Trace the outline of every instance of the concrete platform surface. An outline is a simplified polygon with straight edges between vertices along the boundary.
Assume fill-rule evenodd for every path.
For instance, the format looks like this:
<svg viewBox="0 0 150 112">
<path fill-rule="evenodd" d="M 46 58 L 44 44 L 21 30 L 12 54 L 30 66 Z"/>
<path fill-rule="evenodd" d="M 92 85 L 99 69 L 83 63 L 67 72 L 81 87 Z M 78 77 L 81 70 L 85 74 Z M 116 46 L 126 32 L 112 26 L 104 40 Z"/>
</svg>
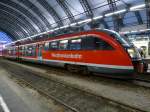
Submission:
<svg viewBox="0 0 150 112">
<path fill-rule="evenodd" d="M 34 96 L 32 92 L 27 91 L 26 89 L 21 87 L 17 84 L 15 83 L 7 77 L 9 75 L 6 71 L 1 68 L 1 65 L 0 68 L 0 112 L 49 112 L 49 108 L 48 107 L 44 105 L 43 101 L 38 97 L 40 96 Z"/>
<path fill-rule="evenodd" d="M 100 81 L 93 80 L 87 77 L 79 77 L 75 75 L 63 74 L 63 73 L 59 75 L 43 69 L 38 67 L 29 66 L 21 64 L 14 62 L 8 61 L 6 62 L 12 64 L 12 66 L 18 65 L 25 68 L 42 74 L 43 75 L 50 77 L 52 79 L 57 80 L 64 83 L 74 86 L 86 91 L 89 91 L 100 96 L 102 96 L 111 99 L 115 101 L 121 102 L 125 104 L 129 105 L 133 107 L 135 107 L 147 112 L 150 112 L 150 89 L 146 88 L 148 89 L 139 86 L 135 86 L 130 83 L 129 85 L 117 83 L 114 83 L 108 80 L 108 82 L 102 80 Z"/>
</svg>

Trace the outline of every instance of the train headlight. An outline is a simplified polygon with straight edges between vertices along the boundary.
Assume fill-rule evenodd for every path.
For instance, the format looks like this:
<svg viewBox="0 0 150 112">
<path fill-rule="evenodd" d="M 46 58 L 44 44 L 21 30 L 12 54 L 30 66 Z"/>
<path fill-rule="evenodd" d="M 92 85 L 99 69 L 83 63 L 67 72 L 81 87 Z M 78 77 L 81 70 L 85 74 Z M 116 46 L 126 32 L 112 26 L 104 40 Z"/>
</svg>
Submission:
<svg viewBox="0 0 150 112">
<path fill-rule="evenodd" d="M 135 48 L 131 48 L 127 49 L 127 50 L 131 58 L 141 58 L 141 57 L 137 49 Z"/>
</svg>

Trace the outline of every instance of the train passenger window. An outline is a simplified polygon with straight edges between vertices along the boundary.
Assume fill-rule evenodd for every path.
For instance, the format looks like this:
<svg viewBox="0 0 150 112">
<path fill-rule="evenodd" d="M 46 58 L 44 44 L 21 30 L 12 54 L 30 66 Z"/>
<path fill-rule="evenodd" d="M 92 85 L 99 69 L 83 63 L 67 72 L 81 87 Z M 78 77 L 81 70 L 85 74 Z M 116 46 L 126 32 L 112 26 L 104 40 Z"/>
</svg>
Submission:
<svg viewBox="0 0 150 112">
<path fill-rule="evenodd" d="M 32 56 L 36 56 L 36 45 L 32 45 L 32 50 L 31 53 L 32 51 Z"/>
<path fill-rule="evenodd" d="M 46 42 L 44 46 L 44 50 L 49 50 L 49 42 Z"/>
<path fill-rule="evenodd" d="M 32 46 L 28 46 L 27 49 L 27 56 L 32 56 Z"/>
<path fill-rule="evenodd" d="M 16 48 L 14 46 L 13 50 L 13 54 L 11 55 L 15 56 L 16 54 Z"/>
<path fill-rule="evenodd" d="M 28 46 L 26 46 L 25 50 L 25 54 L 23 55 L 28 56 L 36 56 L 36 46 L 32 45 Z"/>
<path fill-rule="evenodd" d="M 25 56 L 25 48 L 26 47 L 22 46 L 22 56 Z"/>
<path fill-rule="evenodd" d="M 81 39 L 79 38 L 75 39 L 70 40 L 70 50 L 80 50 L 81 48 Z"/>
<path fill-rule="evenodd" d="M 8 49 L 8 54 L 11 55 L 11 49 Z"/>
<path fill-rule="evenodd" d="M 49 45 L 49 49 L 52 50 L 57 50 L 58 48 L 58 41 L 52 41 L 54 42 L 50 42 Z"/>
<path fill-rule="evenodd" d="M 24 46 L 24 56 L 27 56 L 27 46 Z"/>
<path fill-rule="evenodd" d="M 67 50 L 68 48 L 68 40 L 61 40 L 59 43 L 59 50 Z"/>
<path fill-rule="evenodd" d="M 19 49 L 20 55 L 22 55 L 22 46 L 20 46 Z"/>
<path fill-rule="evenodd" d="M 101 38 L 96 38 L 95 36 L 95 45 L 96 49 L 103 50 L 113 50 L 114 48 L 108 43 L 103 40 L 99 39 Z"/>
</svg>

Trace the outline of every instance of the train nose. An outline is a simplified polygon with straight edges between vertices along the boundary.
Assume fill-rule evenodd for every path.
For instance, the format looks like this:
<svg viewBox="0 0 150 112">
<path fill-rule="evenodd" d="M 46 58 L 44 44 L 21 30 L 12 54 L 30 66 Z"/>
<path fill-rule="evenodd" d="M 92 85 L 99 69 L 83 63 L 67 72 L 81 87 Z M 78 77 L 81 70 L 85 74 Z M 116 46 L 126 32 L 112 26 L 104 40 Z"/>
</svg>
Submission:
<svg viewBox="0 0 150 112">
<path fill-rule="evenodd" d="M 139 61 L 134 61 L 133 64 L 134 68 L 137 73 L 142 73 L 147 72 L 148 66 L 148 64 L 144 62 L 143 61 L 143 60 Z"/>
</svg>

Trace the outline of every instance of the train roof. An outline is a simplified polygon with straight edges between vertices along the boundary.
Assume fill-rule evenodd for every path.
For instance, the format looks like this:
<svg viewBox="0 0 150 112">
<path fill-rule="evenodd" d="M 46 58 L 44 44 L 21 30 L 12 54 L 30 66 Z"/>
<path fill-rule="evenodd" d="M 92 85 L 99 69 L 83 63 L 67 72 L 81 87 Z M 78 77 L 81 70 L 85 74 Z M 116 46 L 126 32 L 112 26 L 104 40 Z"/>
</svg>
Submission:
<svg viewBox="0 0 150 112">
<path fill-rule="evenodd" d="M 89 33 L 94 31 L 106 33 L 111 36 L 113 36 L 113 38 L 120 42 L 122 44 L 127 44 L 127 43 L 120 35 L 120 34 L 115 31 L 107 29 L 92 29 L 94 30 L 89 30 L 77 32 L 66 33 L 65 35 L 65 33 L 63 34 L 59 33 L 61 34 L 57 34 L 55 35 L 54 33 L 53 37 L 44 39 L 43 38 L 41 39 L 36 40 L 32 40 L 20 43 L 21 42 L 17 43 L 16 43 L 10 46 L 23 45 L 35 43 L 39 43 L 37 42 L 52 40 L 57 39 L 64 38 L 68 36 L 75 36 L 81 34 L 85 35 L 83 34 L 88 33 Z"/>
</svg>

